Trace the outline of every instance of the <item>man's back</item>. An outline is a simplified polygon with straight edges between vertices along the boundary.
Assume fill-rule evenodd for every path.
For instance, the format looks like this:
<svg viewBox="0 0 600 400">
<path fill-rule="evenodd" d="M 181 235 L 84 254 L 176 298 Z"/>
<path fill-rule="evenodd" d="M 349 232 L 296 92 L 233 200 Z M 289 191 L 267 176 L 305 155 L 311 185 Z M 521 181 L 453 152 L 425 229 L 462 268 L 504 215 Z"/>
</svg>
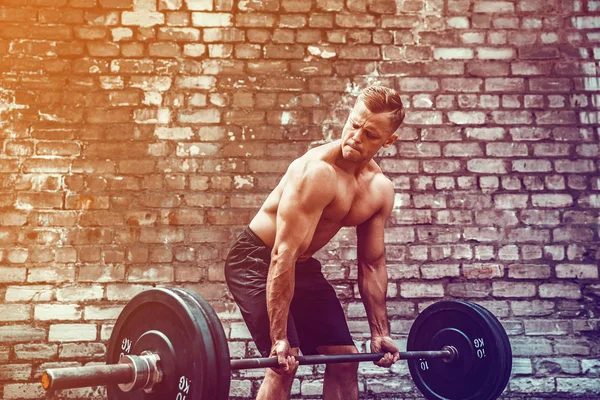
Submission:
<svg viewBox="0 0 600 400">
<path fill-rule="evenodd" d="M 267 198 L 249 226 L 269 247 L 273 248 L 277 230 L 277 213 L 282 201 L 287 201 L 283 195 L 286 190 L 301 189 L 297 187 L 307 174 L 318 174 L 317 170 L 323 170 L 332 179 L 325 179 L 323 191 L 333 191 L 333 199 L 323 210 L 314 233 L 306 245 L 306 249 L 300 257 L 299 261 L 308 258 L 326 244 L 344 226 L 356 226 L 362 224 L 381 208 L 385 194 L 390 193 L 391 183 L 382 173 L 378 165 L 372 160 L 356 175 L 348 173 L 337 166 L 336 161 L 340 152 L 340 141 L 335 141 L 310 150 L 292 163 L 278 185 Z M 298 207 L 310 207 L 310 203 L 313 199 L 309 198 L 302 201 L 309 204 L 297 204 Z"/>
</svg>

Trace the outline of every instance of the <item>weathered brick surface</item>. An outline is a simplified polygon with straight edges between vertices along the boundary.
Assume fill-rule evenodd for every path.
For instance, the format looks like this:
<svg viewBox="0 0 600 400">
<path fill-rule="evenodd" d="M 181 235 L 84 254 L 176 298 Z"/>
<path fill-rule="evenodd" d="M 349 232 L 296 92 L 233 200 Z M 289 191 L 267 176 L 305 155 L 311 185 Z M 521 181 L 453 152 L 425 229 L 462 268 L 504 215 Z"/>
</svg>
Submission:
<svg viewBox="0 0 600 400">
<path fill-rule="evenodd" d="M 40 368 L 57 362 L 82 363 L 102 360 L 115 318 L 132 296 L 155 285 L 177 285 L 202 291 L 223 317 L 234 357 L 258 355 L 240 316 L 225 289 L 222 265 L 229 246 L 294 159 L 313 145 L 338 136 L 358 90 L 376 82 L 401 90 L 408 114 L 396 143 L 376 158 L 396 188 L 396 204 L 386 230 L 388 270 L 388 309 L 398 342 L 404 345 L 411 322 L 426 305 L 443 298 L 465 298 L 492 309 L 509 332 L 515 357 L 512 380 L 503 399 L 600 398 L 599 285 L 600 151 L 599 123 L 600 87 L 600 6 L 597 0 L 442 1 L 290 0 L 7 0 L 0 3 L 0 267 L 0 399 L 43 398 L 37 381 Z M 343 303 L 358 345 L 365 347 L 369 329 L 356 285 L 355 231 L 345 228 L 319 256 Z M 386 372 L 361 364 L 361 397 L 378 399 L 417 398 L 404 363 Z M 317 398 L 322 394 L 323 368 L 302 369 L 292 387 L 293 398 Z M 231 398 L 254 398 L 262 372 L 246 372 L 233 376 Z M 69 390 L 68 398 L 105 398 L 105 389 Z"/>
</svg>

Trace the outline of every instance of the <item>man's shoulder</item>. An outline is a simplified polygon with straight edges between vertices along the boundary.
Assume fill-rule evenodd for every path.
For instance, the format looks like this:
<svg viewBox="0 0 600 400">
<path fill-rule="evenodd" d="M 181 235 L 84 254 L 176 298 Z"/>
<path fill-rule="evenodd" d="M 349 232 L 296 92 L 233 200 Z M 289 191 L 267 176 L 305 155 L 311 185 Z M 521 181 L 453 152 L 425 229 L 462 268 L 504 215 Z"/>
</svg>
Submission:
<svg viewBox="0 0 600 400">
<path fill-rule="evenodd" d="M 383 190 L 387 192 L 391 190 L 393 193 L 394 187 L 392 181 L 384 174 L 382 170 L 376 162 L 373 160 L 369 167 L 373 188 L 379 190 Z"/>
<path fill-rule="evenodd" d="M 311 158 L 300 157 L 292 162 L 288 170 L 288 177 L 286 186 L 290 185 L 300 191 L 309 196 L 317 195 L 321 197 L 329 197 L 334 195 L 336 186 L 331 184 L 336 181 L 336 172 L 334 167 L 323 160 Z"/>
<path fill-rule="evenodd" d="M 317 177 L 332 178 L 336 171 L 334 166 L 330 162 L 326 161 L 325 152 L 327 149 L 320 146 L 309 150 L 301 156 L 295 159 L 289 166 L 290 171 L 298 173 L 302 173 L 302 175 L 309 174 L 310 176 Z"/>
</svg>

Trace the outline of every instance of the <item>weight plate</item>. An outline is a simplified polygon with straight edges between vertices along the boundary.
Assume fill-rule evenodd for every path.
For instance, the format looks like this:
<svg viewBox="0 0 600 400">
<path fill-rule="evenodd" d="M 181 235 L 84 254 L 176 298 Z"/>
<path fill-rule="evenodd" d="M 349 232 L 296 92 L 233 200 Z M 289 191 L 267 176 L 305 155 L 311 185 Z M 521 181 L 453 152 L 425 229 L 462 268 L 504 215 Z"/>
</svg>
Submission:
<svg viewBox="0 0 600 400">
<path fill-rule="evenodd" d="M 215 400 L 219 398 L 216 395 L 218 370 L 217 361 L 217 354 L 210 325 L 210 321 L 207 319 L 203 310 L 195 300 L 190 296 L 188 292 L 182 289 L 173 287 L 168 289 L 184 300 L 190 308 L 196 325 L 200 330 L 203 340 L 203 348 L 201 353 L 205 360 L 205 364 L 207 368 L 205 372 L 203 389 L 204 395 L 200 398 L 203 400 Z"/>
<path fill-rule="evenodd" d="M 473 303 L 472 304 L 484 312 L 487 317 L 498 329 L 494 331 L 499 340 L 504 344 L 504 352 L 502 352 L 499 362 L 502 367 L 503 374 L 498 374 L 498 379 L 497 390 L 494 399 L 501 395 L 508 384 L 512 371 L 512 350 L 508 335 L 500 322 L 495 316 L 494 314 L 479 304 Z"/>
<path fill-rule="evenodd" d="M 455 300 L 445 300 L 433 304 L 425 309 L 415 320 L 410 330 L 407 345 L 407 351 L 424 351 L 439 350 L 445 345 L 455 346 L 459 352 L 458 360 L 451 362 L 446 362 L 441 359 L 408 360 L 409 369 L 415 384 L 427 399 L 444 400 L 492 400 L 497 392 L 498 376 L 504 374 L 504 367 L 498 363 L 506 360 L 504 344 L 497 334 L 498 328 L 492 321 L 488 320 L 487 314 L 479 308 L 467 302 Z"/>
<path fill-rule="evenodd" d="M 503 327 L 501 325 L 497 324 L 495 318 L 492 318 L 492 314 L 486 309 L 482 306 L 478 304 L 474 303 L 469 303 L 473 306 L 479 309 L 483 314 L 490 324 L 496 327 L 496 328 L 493 332 L 499 341 L 499 336 L 500 332 L 504 333 Z M 502 383 L 502 381 L 504 378 L 503 374 L 499 373 L 498 374 L 493 382 L 490 386 L 490 392 L 495 393 L 490 397 L 494 399 L 498 397 L 496 394 L 499 390 L 503 390 Z M 506 351 L 499 353 L 499 357 L 497 361 L 497 371 L 504 371 L 507 366 L 507 362 L 512 363 L 511 357 L 506 357 Z"/>
<path fill-rule="evenodd" d="M 216 400 L 228 400 L 231 380 L 230 357 L 229 349 L 227 339 L 220 320 L 209 302 L 196 292 L 185 290 L 178 288 L 173 288 L 173 290 L 192 299 L 203 313 L 210 329 L 213 346 L 212 352 L 216 361 L 216 365 L 215 370 L 217 374 L 216 385 Z"/>
<path fill-rule="evenodd" d="M 204 342 L 201 330 L 197 324 L 192 307 L 178 294 L 166 289 L 155 288 L 140 293 L 133 297 L 120 314 L 113 329 L 107 351 L 107 364 L 116 364 L 121 356 L 145 350 L 154 351 L 161 357 L 160 365 L 166 366 L 162 381 L 156 385 L 153 394 L 141 390 L 122 392 L 117 385 L 107 385 L 108 400 L 179 399 L 194 400 L 208 398 L 210 391 L 210 368 L 207 368 Z"/>
</svg>

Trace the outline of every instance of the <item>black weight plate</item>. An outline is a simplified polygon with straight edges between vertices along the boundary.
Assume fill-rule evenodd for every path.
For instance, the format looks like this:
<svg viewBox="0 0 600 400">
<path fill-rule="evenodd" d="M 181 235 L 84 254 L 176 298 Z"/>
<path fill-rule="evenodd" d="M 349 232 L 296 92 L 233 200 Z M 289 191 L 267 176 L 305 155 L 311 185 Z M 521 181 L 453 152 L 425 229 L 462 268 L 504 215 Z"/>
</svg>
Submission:
<svg viewBox="0 0 600 400">
<path fill-rule="evenodd" d="M 496 336 L 504 343 L 504 351 L 500 360 L 503 365 L 503 374 L 499 375 L 497 389 L 495 396 L 498 397 L 502 394 L 510 379 L 512 371 L 512 350 L 509 338 L 503 326 L 493 313 L 481 305 L 476 303 L 471 303 L 482 310 L 487 315 L 488 319 L 494 323 L 497 328 L 495 332 Z"/>
<path fill-rule="evenodd" d="M 187 303 L 192 313 L 196 325 L 200 330 L 202 336 L 204 349 L 201 353 L 205 360 L 206 369 L 204 377 L 205 381 L 204 383 L 202 400 L 216 400 L 218 368 L 217 363 L 217 354 L 210 325 L 210 321 L 207 319 L 203 310 L 195 300 L 190 296 L 188 292 L 179 288 L 168 288 Z"/>
<path fill-rule="evenodd" d="M 409 369 L 415 384 L 427 399 L 444 400 L 491 400 L 496 392 L 497 376 L 503 372 L 498 364 L 504 353 L 504 344 L 494 335 L 497 327 L 490 322 L 483 311 L 467 302 L 455 300 L 445 300 L 433 304 L 425 309 L 415 320 L 410 330 L 407 345 L 408 351 L 427 350 L 440 350 L 442 345 L 458 345 L 459 355 L 457 362 L 446 363 L 442 359 L 408 360 Z"/>
<path fill-rule="evenodd" d="M 115 384 L 107 385 L 108 400 L 135 400 L 150 399 L 154 400 L 175 399 L 197 400 L 205 398 L 209 392 L 209 386 L 204 342 L 201 331 L 197 325 L 191 307 L 178 294 L 166 289 L 153 288 L 140 293 L 133 297 L 120 314 L 114 326 L 108 346 L 106 360 L 107 364 L 117 364 L 122 354 L 131 354 L 136 343 L 145 341 L 150 336 L 148 332 L 158 332 L 166 338 L 172 350 L 164 351 L 164 344 L 157 345 L 157 349 L 142 349 L 138 347 L 135 351 L 154 350 L 170 365 L 165 372 L 171 369 L 175 372 L 163 375 L 163 380 L 155 386 L 155 391 L 150 394 L 140 390 L 125 393 Z"/>
<path fill-rule="evenodd" d="M 220 320 L 209 302 L 199 294 L 195 292 L 178 288 L 173 288 L 173 290 L 192 299 L 202 311 L 211 331 L 212 339 L 216 361 L 215 371 L 217 372 L 216 396 L 215 400 L 227 400 L 229 397 L 230 384 L 231 380 L 230 355 L 227 339 Z"/>
<path fill-rule="evenodd" d="M 496 399 L 506 385 L 507 384 L 503 384 L 504 376 L 500 371 L 505 371 L 507 367 L 512 369 L 512 357 L 510 351 L 507 356 L 506 349 L 504 349 L 504 352 L 500 352 L 497 362 L 497 369 L 499 372 L 490 388 L 490 392 L 495 393 L 489 398 Z M 504 332 L 503 328 L 493 316 L 491 312 L 480 305 L 475 303 L 469 303 L 474 307 L 478 308 L 491 325 L 495 327 L 494 334 L 497 340 L 502 340 L 501 336 Z"/>
</svg>

